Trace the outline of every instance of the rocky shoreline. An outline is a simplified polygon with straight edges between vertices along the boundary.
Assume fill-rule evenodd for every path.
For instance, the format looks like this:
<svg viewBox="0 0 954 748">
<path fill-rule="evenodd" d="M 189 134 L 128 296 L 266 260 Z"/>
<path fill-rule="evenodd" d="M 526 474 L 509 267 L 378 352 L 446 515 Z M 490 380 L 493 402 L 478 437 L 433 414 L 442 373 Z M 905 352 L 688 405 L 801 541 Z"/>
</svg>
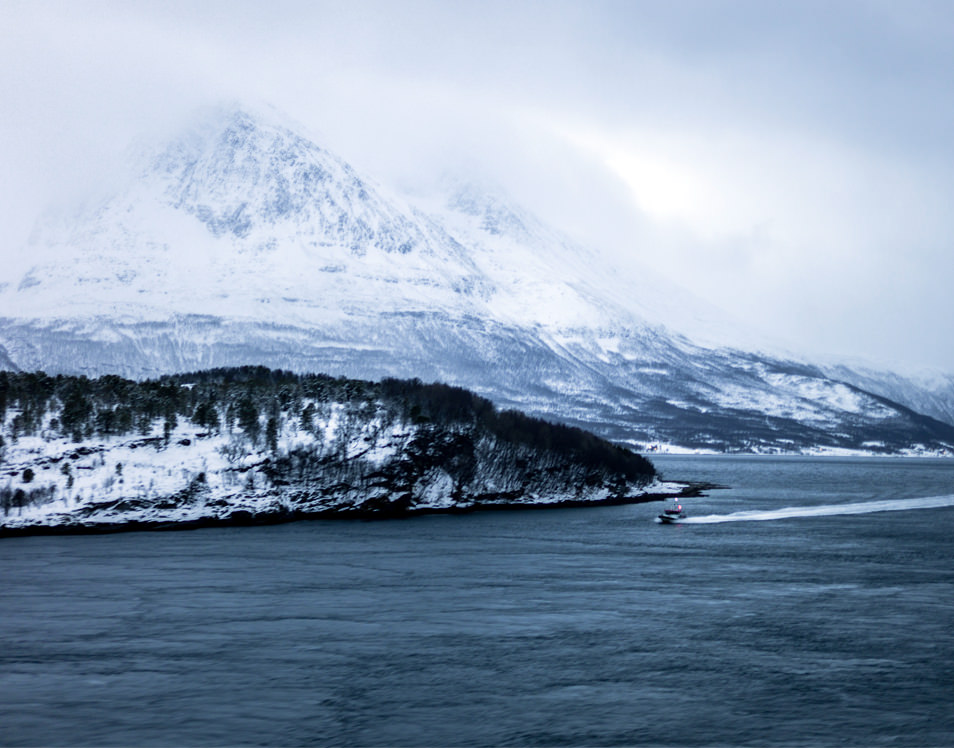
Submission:
<svg viewBox="0 0 954 748">
<path fill-rule="evenodd" d="M 724 488 L 718 484 L 699 482 L 666 482 L 666 486 L 675 489 L 628 496 L 610 496 L 592 499 L 566 499 L 554 501 L 534 502 L 503 500 L 487 500 L 444 507 L 390 505 L 375 509 L 364 507 L 345 507 L 312 511 L 295 509 L 257 512 L 240 509 L 223 516 L 212 515 L 178 521 L 162 520 L 76 521 L 48 524 L 0 525 L 0 538 L 72 535 L 92 535 L 142 531 L 179 531 L 226 527 L 248 527 L 284 524 L 301 521 L 324 521 L 347 520 L 374 521 L 412 518 L 425 515 L 446 514 L 461 515 L 484 511 L 523 511 L 568 508 L 624 505 L 660 501 L 672 498 L 691 498 L 705 495 L 705 491 Z"/>
</svg>

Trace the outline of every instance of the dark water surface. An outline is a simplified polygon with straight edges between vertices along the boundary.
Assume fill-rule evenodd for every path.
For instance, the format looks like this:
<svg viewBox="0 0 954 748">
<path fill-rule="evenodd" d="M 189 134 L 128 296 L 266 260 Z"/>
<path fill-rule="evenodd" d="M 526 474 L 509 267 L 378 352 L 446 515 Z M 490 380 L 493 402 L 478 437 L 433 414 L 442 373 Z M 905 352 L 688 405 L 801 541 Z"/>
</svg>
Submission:
<svg viewBox="0 0 954 748">
<path fill-rule="evenodd" d="M 281 526 L 99 536 L 18 538 L 0 540 L 0 745 L 233 745 L 237 744 L 462 745 L 954 745 L 954 506 L 848 514 L 771 518 L 777 509 L 954 495 L 954 461 L 669 457 L 654 460 L 668 478 L 717 481 L 734 487 L 686 503 L 692 518 L 758 510 L 768 519 L 665 527 L 651 522 L 660 505 L 492 513 L 378 522 L 308 522 Z"/>
</svg>

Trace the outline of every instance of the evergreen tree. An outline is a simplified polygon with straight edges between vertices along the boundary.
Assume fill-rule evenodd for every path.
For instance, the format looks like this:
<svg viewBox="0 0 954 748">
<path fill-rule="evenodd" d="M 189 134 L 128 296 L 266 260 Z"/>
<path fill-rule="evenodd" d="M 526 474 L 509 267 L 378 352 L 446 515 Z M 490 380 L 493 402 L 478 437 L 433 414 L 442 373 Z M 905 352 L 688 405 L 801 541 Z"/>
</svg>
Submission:
<svg viewBox="0 0 954 748">
<path fill-rule="evenodd" d="M 266 441 L 268 449 L 272 452 L 277 452 L 278 448 L 278 418 L 273 415 L 268 418 L 266 429 Z"/>
<path fill-rule="evenodd" d="M 243 399 L 239 401 L 237 411 L 237 420 L 239 426 L 253 444 L 257 442 L 260 432 L 259 413 L 258 409 L 250 396 L 246 395 Z"/>
</svg>

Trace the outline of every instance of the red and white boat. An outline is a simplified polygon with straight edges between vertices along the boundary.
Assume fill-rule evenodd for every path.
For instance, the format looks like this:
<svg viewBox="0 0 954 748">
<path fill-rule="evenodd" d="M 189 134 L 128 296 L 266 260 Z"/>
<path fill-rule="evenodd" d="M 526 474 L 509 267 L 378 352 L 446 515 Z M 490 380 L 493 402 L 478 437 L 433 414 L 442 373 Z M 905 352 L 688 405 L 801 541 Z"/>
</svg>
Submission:
<svg viewBox="0 0 954 748">
<path fill-rule="evenodd" d="M 686 517 L 685 511 L 679 502 L 675 500 L 670 500 L 659 515 L 657 519 L 661 523 L 671 524 L 676 523 Z"/>
</svg>

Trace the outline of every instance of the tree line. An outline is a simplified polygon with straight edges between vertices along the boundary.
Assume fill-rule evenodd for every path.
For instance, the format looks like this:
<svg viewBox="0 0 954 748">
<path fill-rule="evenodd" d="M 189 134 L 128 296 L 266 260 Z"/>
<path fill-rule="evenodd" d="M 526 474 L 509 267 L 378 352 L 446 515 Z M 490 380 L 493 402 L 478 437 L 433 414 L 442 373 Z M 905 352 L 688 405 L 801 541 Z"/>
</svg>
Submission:
<svg viewBox="0 0 954 748">
<path fill-rule="evenodd" d="M 211 433 L 237 432 L 250 442 L 275 451 L 281 426 L 293 418 L 308 431 L 321 416 L 322 404 L 347 403 L 350 413 L 374 413 L 383 408 L 391 418 L 432 430 L 473 431 L 491 435 L 500 443 L 541 451 L 586 466 L 612 472 L 634 482 L 654 476 L 652 464 L 639 455 L 578 428 L 553 423 L 512 410 L 499 411 L 492 402 L 465 389 L 444 384 L 390 378 L 375 382 L 317 374 L 302 374 L 256 366 L 209 369 L 136 382 L 114 375 L 97 377 L 50 375 L 40 372 L 0 372 L 0 418 L 6 440 L 24 436 L 65 437 L 77 443 L 95 437 L 152 434 L 159 423 L 166 442 L 182 418 Z"/>
</svg>

